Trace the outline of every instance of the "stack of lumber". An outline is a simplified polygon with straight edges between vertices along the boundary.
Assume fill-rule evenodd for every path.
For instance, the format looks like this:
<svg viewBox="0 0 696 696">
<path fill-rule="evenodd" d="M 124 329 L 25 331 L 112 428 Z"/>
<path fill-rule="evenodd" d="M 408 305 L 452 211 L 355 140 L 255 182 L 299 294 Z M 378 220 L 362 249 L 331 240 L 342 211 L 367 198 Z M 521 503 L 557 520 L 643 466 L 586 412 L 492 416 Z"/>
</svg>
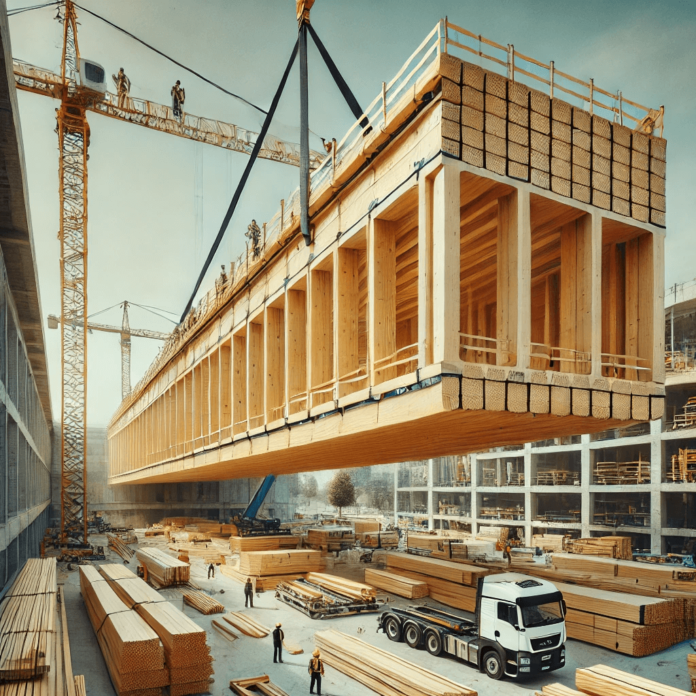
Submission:
<svg viewBox="0 0 696 696">
<path fill-rule="evenodd" d="M 396 595 L 410 599 L 416 599 L 428 596 L 428 587 L 427 582 L 416 580 L 389 572 L 374 569 L 366 568 L 364 576 L 365 582 L 377 588 Z"/>
<path fill-rule="evenodd" d="M 434 551 L 438 551 L 442 542 L 447 543 L 451 541 L 451 539 L 437 535 L 409 533 L 407 537 L 407 548 L 411 548 Z"/>
<path fill-rule="evenodd" d="M 306 580 L 327 590 L 350 598 L 355 601 L 374 601 L 376 596 L 375 588 L 370 585 L 349 580 L 345 578 L 329 574 L 309 572 L 306 576 Z"/>
<path fill-rule="evenodd" d="M 680 689 L 662 684 L 631 673 L 624 672 L 606 665 L 599 664 L 591 667 L 576 670 L 575 680 L 577 689 L 583 694 L 590 694 L 594 696 L 613 696 L 617 694 L 624 696 L 686 696 L 690 693 Z"/>
<path fill-rule="evenodd" d="M 144 696 L 158 696 L 161 692 L 161 687 L 169 684 L 169 675 L 164 663 L 164 653 L 158 634 L 150 628 L 135 611 L 128 608 L 116 595 L 106 580 L 91 566 L 80 566 L 80 587 L 89 618 L 95 632 L 115 689 L 120 696 L 136 691 Z"/>
<path fill-rule="evenodd" d="M 272 683 L 267 675 L 263 675 L 258 677 L 230 680 L 230 689 L 239 696 L 249 696 L 253 694 L 261 694 L 264 696 L 289 696 L 286 692 L 276 685 Z"/>
<path fill-rule="evenodd" d="M 84 675 L 76 675 L 74 678 L 74 692 L 75 696 L 87 696 L 86 687 L 85 682 Z"/>
<path fill-rule="evenodd" d="M 259 576 L 254 576 L 240 572 L 239 563 L 235 564 L 229 565 L 221 565 L 218 570 L 224 575 L 233 579 L 242 584 L 246 583 L 247 578 L 251 578 L 256 593 L 257 592 L 275 590 L 279 583 L 286 582 L 290 582 L 304 577 L 304 573 L 290 573 L 283 575 Z"/>
<path fill-rule="evenodd" d="M 696 693 L 696 654 L 690 652 L 687 656 L 687 666 L 689 674 L 691 681 L 691 688 L 692 692 Z"/>
<path fill-rule="evenodd" d="M 166 601 L 158 592 L 127 568 L 119 564 L 104 564 L 99 567 L 99 571 L 118 597 L 129 609 L 139 604 Z"/>
<path fill-rule="evenodd" d="M 29 559 L 6 594 L 0 606 L 0 682 L 30 680 L 45 675 L 55 668 L 56 646 L 57 592 L 55 558 Z"/>
<path fill-rule="evenodd" d="M 169 586 L 188 582 L 190 578 L 190 565 L 171 556 L 162 550 L 155 548 L 145 548 L 136 550 L 136 556 L 139 562 L 147 568 L 148 578 L 153 579 L 159 586 Z"/>
<path fill-rule="evenodd" d="M 598 537 L 575 539 L 570 543 L 570 551 L 576 554 L 591 555 L 610 558 L 616 558 L 628 560 L 632 560 L 632 555 L 631 538 L 622 536 L 608 536 L 604 537 Z"/>
<path fill-rule="evenodd" d="M 362 520 L 355 520 L 353 523 L 353 527 L 356 535 L 360 533 L 377 532 L 381 531 L 381 523 L 377 520 L 370 520 L 364 519 Z"/>
<path fill-rule="evenodd" d="M 108 534 L 107 532 L 108 547 L 116 552 L 124 561 L 129 562 L 135 552 L 128 546 L 116 535 Z"/>
<path fill-rule="evenodd" d="M 146 529 L 145 532 L 145 537 L 164 536 L 165 534 L 165 530 L 163 529 Z"/>
<path fill-rule="evenodd" d="M 332 526 L 327 526 L 316 528 L 310 528 L 307 532 L 306 542 L 311 548 L 325 551 L 339 551 L 345 548 L 352 547 L 355 543 L 355 534 L 352 527 Z"/>
<path fill-rule="evenodd" d="M 270 634 L 270 629 L 257 622 L 249 615 L 241 612 L 230 612 L 222 618 L 228 623 L 236 628 L 245 635 L 256 638 L 262 638 Z"/>
<path fill-rule="evenodd" d="M 534 534 L 532 541 L 532 546 L 540 548 L 545 552 L 554 553 L 561 553 L 564 549 L 564 541 L 567 536 L 560 534 Z"/>
<path fill-rule="evenodd" d="M 202 544 L 198 545 L 194 543 L 186 544 L 176 543 L 175 545 L 167 547 L 172 551 L 176 552 L 178 559 L 188 563 L 188 561 L 180 556 L 194 557 L 202 559 L 205 564 L 211 563 L 220 564 L 225 563 L 225 556 L 222 549 L 211 544 Z"/>
<path fill-rule="evenodd" d="M 232 524 L 223 524 L 218 522 L 206 521 L 202 520 L 185 525 L 185 530 L 189 532 L 201 534 L 206 537 L 222 538 L 226 539 L 236 532 L 236 525 Z"/>
<path fill-rule="evenodd" d="M 469 611 L 475 611 L 476 589 L 479 578 L 489 574 L 490 570 L 476 566 L 466 565 L 461 563 L 406 554 L 390 553 L 387 557 L 387 568 L 388 572 L 422 582 L 427 585 L 429 596 L 433 599 L 451 607 Z"/>
<path fill-rule="evenodd" d="M 180 610 L 168 602 L 140 604 L 136 608 L 137 613 L 161 640 L 170 677 L 169 696 L 184 696 L 208 691 L 210 678 L 213 673 L 212 660 L 206 640 L 206 631 L 197 625 Z"/>
<path fill-rule="evenodd" d="M 225 624 L 213 619 L 211 622 L 212 627 L 214 628 L 229 641 L 237 640 L 238 636 Z"/>
<path fill-rule="evenodd" d="M 354 679 L 381 696 L 402 696 L 406 693 L 410 696 L 476 696 L 477 692 L 449 680 L 437 674 L 353 637 L 334 630 L 328 630 L 315 633 L 316 646 L 322 651 L 322 658 L 326 664 Z"/>
<path fill-rule="evenodd" d="M 218 613 L 223 613 L 225 610 L 224 606 L 219 602 L 203 592 L 197 591 L 188 591 L 183 594 L 184 602 L 193 607 L 203 614 L 208 615 Z"/>
<path fill-rule="evenodd" d="M 250 551 L 259 551 L 283 549 L 294 549 L 298 547 L 299 537 L 288 535 L 271 535 L 267 536 L 256 536 L 248 537 L 232 536 L 228 539 L 231 553 L 238 553 Z"/>
<path fill-rule="evenodd" d="M 399 543 L 398 532 L 394 531 L 381 532 L 376 531 L 374 532 L 356 532 L 355 539 L 359 541 L 361 546 L 365 548 L 397 548 Z"/>
<path fill-rule="evenodd" d="M 662 599 L 556 583 L 567 604 L 566 629 L 569 637 L 633 656 L 643 656 L 652 654 L 684 640 L 684 603 L 676 599 Z"/>
<path fill-rule="evenodd" d="M 248 576 L 265 576 L 312 572 L 319 572 L 324 568 L 320 551 L 301 549 L 290 550 L 277 550 L 246 552 L 240 554 L 239 572 Z"/>
</svg>

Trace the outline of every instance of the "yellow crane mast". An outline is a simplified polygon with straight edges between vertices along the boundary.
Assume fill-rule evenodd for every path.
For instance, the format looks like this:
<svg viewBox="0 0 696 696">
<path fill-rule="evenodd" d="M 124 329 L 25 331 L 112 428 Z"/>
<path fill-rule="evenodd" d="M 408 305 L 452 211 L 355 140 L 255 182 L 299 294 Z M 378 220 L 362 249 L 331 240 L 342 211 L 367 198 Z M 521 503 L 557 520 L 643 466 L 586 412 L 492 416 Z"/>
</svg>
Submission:
<svg viewBox="0 0 696 696">
<path fill-rule="evenodd" d="M 80 57 L 77 32 L 77 14 L 72 0 L 65 0 L 63 10 L 63 43 L 60 75 L 17 60 L 13 61 L 16 88 L 61 100 L 57 115 L 59 151 L 61 306 L 60 324 L 62 352 L 61 449 L 61 542 L 87 544 L 86 483 L 86 456 L 87 252 L 88 187 L 87 164 L 90 131 L 86 112 L 97 113 L 159 131 L 251 155 L 258 134 L 227 123 L 176 112 L 171 108 L 145 100 L 107 93 L 103 66 Z M 300 147 L 267 135 L 257 156 L 296 166 L 300 166 Z M 310 152 L 310 167 L 317 167 L 323 155 Z"/>
</svg>

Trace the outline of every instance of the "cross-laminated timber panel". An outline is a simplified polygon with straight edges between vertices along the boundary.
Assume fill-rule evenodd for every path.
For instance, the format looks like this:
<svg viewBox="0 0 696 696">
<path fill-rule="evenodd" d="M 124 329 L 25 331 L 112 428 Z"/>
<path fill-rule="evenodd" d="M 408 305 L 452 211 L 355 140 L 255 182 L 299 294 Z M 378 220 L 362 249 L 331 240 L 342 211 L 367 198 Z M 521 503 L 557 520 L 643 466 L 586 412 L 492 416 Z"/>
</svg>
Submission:
<svg viewBox="0 0 696 696">
<path fill-rule="evenodd" d="M 116 414 L 110 426 L 111 483 L 217 479 L 363 465 L 481 450 L 492 446 L 601 430 L 626 422 L 661 417 L 663 401 L 662 337 L 651 326 L 661 319 L 663 229 L 539 187 L 534 183 L 458 160 L 443 141 L 449 106 L 438 98 L 423 108 L 411 106 L 410 121 L 344 185 L 337 185 L 313 211 L 314 239 L 308 249 L 295 232 L 191 337 L 139 394 Z M 623 260 L 618 274 L 603 260 L 607 253 Z"/>
</svg>

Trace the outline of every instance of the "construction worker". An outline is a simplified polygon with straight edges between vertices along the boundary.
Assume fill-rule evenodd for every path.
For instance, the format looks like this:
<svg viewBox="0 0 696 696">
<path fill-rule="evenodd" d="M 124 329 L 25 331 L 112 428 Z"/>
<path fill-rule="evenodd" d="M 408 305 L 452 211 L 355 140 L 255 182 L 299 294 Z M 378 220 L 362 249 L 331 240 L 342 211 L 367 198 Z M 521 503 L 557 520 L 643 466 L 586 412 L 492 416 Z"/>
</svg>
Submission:
<svg viewBox="0 0 696 696">
<path fill-rule="evenodd" d="M 118 98 L 118 108 L 126 108 L 127 103 L 127 99 L 131 86 L 130 80 L 126 75 L 122 66 L 119 70 L 118 75 L 111 75 L 116 87 Z"/>
<path fill-rule="evenodd" d="M 260 250 L 261 230 L 254 219 L 248 227 L 245 236 L 251 241 L 252 255 L 255 260 L 260 254 Z"/>
<path fill-rule="evenodd" d="M 253 609 L 253 586 L 251 578 L 247 578 L 244 589 L 245 599 L 245 607 L 249 606 Z"/>
<path fill-rule="evenodd" d="M 178 79 L 171 90 L 171 94 L 173 101 L 173 113 L 174 117 L 181 119 L 183 115 L 182 107 L 185 101 L 185 91 Z"/>
<path fill-rule="evenodd" d="M 212 573 L 212 575 L 213 579 L 215 576 L 215 567 L 213 563 L 211 562 L 208 568 L 208 579 L 210 579 Z"/>
<path fill-rule="evenodd" d="M 320 650 L 316 649 L 313 653 L 313 657 L 310 659 L 308 671 L 311 677 L 310 686 L 310 694 L 314 694 L 314 687 L 316 682 L 317 690 L 317 694 L 321 696 L 321 680 L 324 673 L 324 669 L 323 662 L 320 657 Z"/>
<path fill-rule="evenodd" d="M 272 635 L 273 635 L 274 655 L 273 661 L 283 663 L 282 656 L 282 642 L 284 638 L 284 633 L 281 627 L 281 623 L 277 623 Z"/>
</svg>

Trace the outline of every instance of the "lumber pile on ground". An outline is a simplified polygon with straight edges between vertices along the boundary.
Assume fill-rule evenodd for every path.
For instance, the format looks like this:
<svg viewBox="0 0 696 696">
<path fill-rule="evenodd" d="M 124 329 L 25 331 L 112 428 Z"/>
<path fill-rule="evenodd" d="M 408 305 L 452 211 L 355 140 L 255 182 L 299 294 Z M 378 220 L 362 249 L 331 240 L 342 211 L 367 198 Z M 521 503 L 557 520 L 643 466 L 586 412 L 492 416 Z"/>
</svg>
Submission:
<svg viewBox="0 0 696 696">
<path fill-rule="evenodd" d="M 74 678 L 74 692 L 75 696 L 87 696 L 84 675 L 75 675 Z"/>
<path fill-rule="evenodd" d="M 415 549 L 435 551 L 439 550 L 440 543 L 452 541 L 451 539 L 437 535 L 410 533 L 407 534 L 407 548 L 411 549 L 415 548 Z"/>
<path fill-rule="evenodd" d="M 369 520 L 366 519 L 362 520 L 353 520 L 353 526 L 355 534 L 366 533 L 379 532 L 381 529 L 381 523 L 377 520 Z"/>
<path fill-rule="evenodd" d="M 633 656 L 643 656 L 656 653 L 685 639 L 683 601 L 675 599 L 661 599 L 556 583 L 567 604 L 566 629 L 569 637 Z"/>
<path fill-rule="evenodd" d="M 428 587 L 427 582 L 416 580 L 389 572 L 369 568 L 365 568 L 364 581 L 377 588 L 396 595 L 410 599 L 416 599 L 428 596 Z"/>
<path fill-rule="evenodd" d="M 295 573 L 319 572 L 324 568 L 320 552 L 315 550 L 299 549 L 292 549 L 288 550 L 277 550 L 246 552 L 240 553 L 239 571 L 248 576 L 264 576 L 281 575 Z"/>
<path fill-rule="evenodd" d="M 534 534 L 532 540 L 532 546 L 540 548 L 545 552 L 550 553 L 562 553 L 564 550 L 564 545 L 566 541 L 566 536 L 561 534 Z"/>
<path fill-rule="evenodd" d="M 291 573 L 283 575 L 261 576 L 253 576 L 243 573 L 239 569 L 239 563 L 231 565 L 221 565 L 218 570 L 224 575 L 244 584 L 249 576 L 254 586 L 255 592 L 259 592 L 275 590 L 278 584 L 284 582 L 291 582 L 304 577 L 304 573 Z"/>
<path fill-rule="evenodd" d="M 598 537 L 575 539 L 570 542 L 570 553 L 629 560 L 632 560 L 632 553 L 631 538 L 622 536 L 607 536 L 605 537 Z"/>
<path fill-rule="evenodd" d="M 324 551 L 337 551 L 354 546 L 355 542 L 355 533 L 352 527 L 342 526 L 332 526 L 326 525 L 318 528 L 311 528 L 307 531 L 306 542 L 311 548 Z"/>
<path fill-rule="evenodd" d="M 326 664 L 354 679 L 381 696 L 445 696 L 476 696 L 476 692 L 464 686 L 457 684 L 442 676 L 346 634 L 333 630 L 316 632 L 315 639 L 317 646 L 322 652 L 322 658 Z"/>
<path fill-rule="evenodd" d="M 197 533 L 205 537 L 221 538 L 226 539 L 237 532 L 236 524 L 226 524 L 203 520 L 200 520 L 184 525 L 186 532 Z"/>
<path fill-rule="evenodd" d="M 80 586 L 84 602 L 115 689 L 120 696 L 136 691 L 148 696 L 158 696 L 163 686 L 169 685 L 169 675 L 164 663 L 164 653 L 158 634 L 148 626 L 136 612 L 128 608 L 116 595 L 106 581 L 93 566 L 80 566 Z"/>
<path fill-rule="evenodd" d="M 225 607 L 219 602 L 203 592 L 197 591 L 188 591 L 183 594 L 183 598 L 185 603 L 193 607 L 203 614 L 207 615 L 225 612 Z"/>
<path fill-rule="evenodd" d="M 213 619 L 210 624 L 224 637 L 229 641 L 237 640 L 238 636 L 225 624 Z"/>
<path fill-rule="evenodd" d="M 588 668 L 576 669 L 575 679 L 577 688 L 581 693 L 596 696 L 688 696 L 689 692 L 673 687 L 661 684 L 651 680 L 604 665 L 600 664 Z"/>
<path fill-rule="evenodd" d="M 354 581 L 338 576 L 322 573 L 317 573 L 311 572 L 306 575 L 306 580 L 327 590 L 350 598 L 355 601 L 374 601 L 376 596 L 375 588 L 367 584 Z"/>
<path fill-rule="evenodd" d="M 212 660 L 206 640 L 206 631 L 195 623 L 180 610 L 168 602 L 140 604 L 136 608 L 137 613 L 145 622 L 161 639 L 170 676 L 169 696 L 184 696 L 208 691 L 210 678 L 213 673 Z"/>
<path fill-rule="evenodd" d="M 152 579 L 155 583 L 161 586 L 168 586 L 180 584 L 188 582 L 190 578 L 190 565 L 171 556 L 162 550 L 155 548 L 145 548 L 136 550 L 136 557 L 141 564 L 146 567 L 148 574 L 148 579 Z"/>
<path fill-rule="evenodd" d="M 357 542 L 364 548 L 397 548 L 399 543 L 398 531 L 388 531 L 384 532 L 376 531 L 374 532 L 356 532 L 355 537 Z"/>
<path fill-rule="evenodd" d="M 139 604 L 166 601 L 157 591 L 123 565 L 117 564 L 104 564 L 99 567 L 100 574 L 108 581 L 111 588 L 119 598 L 129 609 Z"/>
<path fill-rule="evenodd" d="M 288 535 L 270 535 L 268 536 L 255 536 L 249 537 L 231 536 L 229 539 L 229 545 L 231 553 L 238 553 L 250 551 L 261 551 L 283 549 L 296 549 L 299 541 L 299 537 Z"/>
<path fill-rule="evenodd" d="M 185 544 L 176 543 L 176 545 L 167 547 L 172 551 L 176 552 L 178 559 L 188 563 L 190 557 L 200 558 L 206 565 L 210 563 L 219 564 L 224 564 L 226 560 L 222 550 L 212 545 L 207 545 Z"/>
<path fill-rule="evenodd" d="M 128 546 L 122 540 L 119 536 L 107 533 L 108 547 L 113 550 L 125 561 L 129 562 L 135 552 Z"/>
<path fill-rule="evenodd" d="M 245 635 L 256 638 L 262 638 L 270 634 L 270 629 L 257 622 L 249 615 L 242 612 L 230 612 L 222 617 L 225 621 L 236 628 Z"/>
<path fill-rule="evenodd" d="M 56 668 L 56 646 L 57 592 L 55 558 L 29 559 L 6 594 L 0 606 L 0 681 L 21 681 L 41 678 Z"/>
<path fill-rule="evenodd" d="M 239 696 L 249 696 L 253 694 L 260 694 L 264 696 L 289 696 L 286 692 L 276 685 L 272 683 L 267 675 L 262 675 L 257 677 L 242 679 L 230 680 L 230 689 Z"/>
</svg>

